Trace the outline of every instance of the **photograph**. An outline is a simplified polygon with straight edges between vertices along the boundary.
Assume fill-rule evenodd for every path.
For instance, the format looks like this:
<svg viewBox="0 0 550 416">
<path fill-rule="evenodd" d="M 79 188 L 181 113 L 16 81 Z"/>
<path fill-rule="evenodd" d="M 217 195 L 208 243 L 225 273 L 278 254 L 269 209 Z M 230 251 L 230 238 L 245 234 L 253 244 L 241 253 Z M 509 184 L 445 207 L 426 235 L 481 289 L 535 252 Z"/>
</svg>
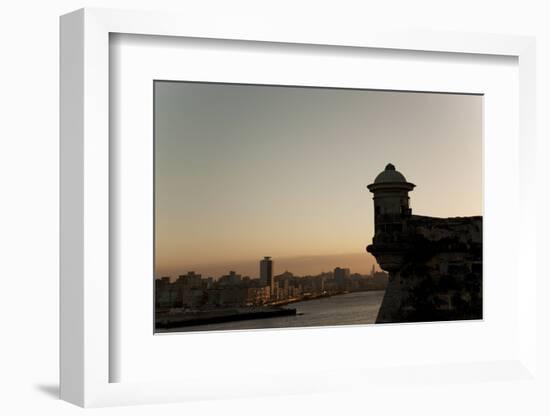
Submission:
<svg viewBox="0 0 550 416">
<path fill-rule="evenodd" d="M 473 320 L 483 320 L 483 94 L 433 92 L 154 80 L 154 333 L 269 329 Z"/>
</svg>

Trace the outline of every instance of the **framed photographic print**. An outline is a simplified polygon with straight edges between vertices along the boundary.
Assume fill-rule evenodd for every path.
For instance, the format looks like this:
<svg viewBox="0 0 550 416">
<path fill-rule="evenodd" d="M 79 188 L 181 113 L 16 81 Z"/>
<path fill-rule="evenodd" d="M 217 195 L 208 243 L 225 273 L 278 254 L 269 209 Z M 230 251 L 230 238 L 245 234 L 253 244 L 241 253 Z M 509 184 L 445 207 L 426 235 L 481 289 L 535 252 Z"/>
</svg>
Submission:
<svg viewBox="0 0 550 416">
<path fill-rule="evenodd" d="M 191 82 L 155 80 L 154 84 L 155 266 L 155 332 L 170 332 L 275 328 L 473 319 L 482 319 L 482 95 Z M 388 160 L 397 161 L 422 185 L 409 197 L 415 186 Z M 418 194 L 416 205 L 434 216 L 416 214 L 409 199 Z M 365 235 L 374 237 L 365 252 Z M 366 186 L 366 172 L 371 172 L 372 182 Z M 373 207 L 366 206 L 372 192 Z"/>
<path fill-rule="evenodd" d="M 254 22 L 224 22 L 206 27 L 186 15 L 87 9 L 63 16 L 61 22 L 61 249 L 61 397 L 84 407 L 292 393 L 315 393 L 346 389 L 376 389 L 399 380 L 403 388 L 436 379 L 438 383 L 531 379 L 535 367 L 534 263 L 529 263 L 535 218 L 527 214 L 535 202 L 523 196 L 533 187 L 526 169 L 533 164 L 534 42 L 531 38 L 469 34 L 384 33 L 371 29 L 355 34 L 264 26 Z M 509 240 L 499 237 L 505 223 Z"/>
</svg>

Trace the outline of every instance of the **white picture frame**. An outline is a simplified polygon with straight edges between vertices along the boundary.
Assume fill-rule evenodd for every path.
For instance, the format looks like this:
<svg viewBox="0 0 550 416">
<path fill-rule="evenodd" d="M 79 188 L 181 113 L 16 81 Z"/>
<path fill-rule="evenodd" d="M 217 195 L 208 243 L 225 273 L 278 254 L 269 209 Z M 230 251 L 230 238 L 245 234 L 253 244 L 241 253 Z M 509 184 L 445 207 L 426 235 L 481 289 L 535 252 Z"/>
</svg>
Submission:
<svg viewBox="0 0 550 416">
<path fill-rule="evenodd" d="M 331 370 L 330 381 L 305 385 L 301 379 L 291 383 L 282 376 L 276 376 L 264 383 L 250 383 L 238 379 L 235 384 L 248 391 L 244 395 L 234 388 L 225 390 L 215 385 L 207 392 L 208 380 L 111 383 L 110 366 L 117 357 L 110 348 L 110 311 L 113 307 L 109 281 L 111 263 L 109 258 L 110 220 L 110 172 L 113 168 L 109 153 L 109 35 L 115 33 L 195 38 L 276 42 L 285 44 L 328 45 L 336 47 L 376 48 L 447 53 L 501 55 L 517 57 L 519 69 L 519 135 L 520 139 L 519 172 L 520 218 L 517 253 L 524 273 L 517 299 L 519 316 L 523 325 L 519 326 L 517 355 L 507 360 L 474 362 L 466 364 L 442 363 L 437 366 L 419 363 L 413 378 L 430 379 L 443 370 L 463 381 L 480 381 L 472 375 L 484 371 L 485 377 L 524 380 L 536 376 L 536 312 L 535 293 L 537 272 L 535 268 L 534 253 L 536 223 L 533 184 L 527 170 L 535 163 L 535 42 L 533 38 L 517 36 L 455 33 L 385 32 L 368 28 L 360 33 L 336 33 L 325 29 L 305 31 L 291 27 L 281 27 L 243 18 L 241 22 L 216 21 L 207 27 L 186 15 L 97 9 L 83 9 L 61 17 L 61 334 L 60 344 L 61 374 L 61 398 L 81 406 L 95 406 L 182 401 L 200 398 L 269 394 L 273 392 L 304 393 L 342 389 L 341 377 L 352 377 L 358 386 L 367 385 L 375 380 L 406 379 L 409 372 L 386 368 L 370 369 L 368 374 L 347 369 Z"/>
</svg>

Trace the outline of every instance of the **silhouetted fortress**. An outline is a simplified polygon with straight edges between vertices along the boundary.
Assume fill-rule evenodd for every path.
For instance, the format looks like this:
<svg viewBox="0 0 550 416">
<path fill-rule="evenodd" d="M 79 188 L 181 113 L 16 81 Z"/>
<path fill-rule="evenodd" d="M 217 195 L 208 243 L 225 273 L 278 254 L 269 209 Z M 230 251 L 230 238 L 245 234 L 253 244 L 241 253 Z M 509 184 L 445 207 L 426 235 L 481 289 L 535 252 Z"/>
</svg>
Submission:
<svg viewBox="0 0 550 416">
<path fill-rule="evenodd" d="M 375 223 L 375 233 L 372 244 L 366 250 L 374 255 L 381 268 L 389 273 L 389 281 L 376 323 L 477 319 L 482 319 L 482 216 L 467 217 L 441 218 L 413 215 L 410 207 L 408 194 L 416 186 L 405 179 L 392 164 L 388 164 L 385 169 L 368 188 L 374 195 Z"/>
</svg>

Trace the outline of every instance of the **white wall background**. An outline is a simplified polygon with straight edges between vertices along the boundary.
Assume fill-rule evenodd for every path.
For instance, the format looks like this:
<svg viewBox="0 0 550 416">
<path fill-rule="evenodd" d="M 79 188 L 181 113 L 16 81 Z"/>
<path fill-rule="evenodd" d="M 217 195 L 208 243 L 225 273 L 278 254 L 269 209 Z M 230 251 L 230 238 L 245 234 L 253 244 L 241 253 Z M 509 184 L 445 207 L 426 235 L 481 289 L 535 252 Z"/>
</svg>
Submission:
<svg viewBox="0 0 550 416">
<path fill-rule="evenodd" d="M 81 7 L 104 7 L 175 10 L 196 14 L 197 18 L 207 20 L 212 13 L 224 15 L 246 14 L 287 24 L 320 25 L 334 28 L 386 23 L 390 27 L 411 27 L 449 30 L 534 35 L 538 37 L 538 66 L 539 170 L 532 173 L 539 178 L 539 189 L 550 188 L 545 163 L 549 155 L 549 123 L 545 119 L 550 113 L 550 13 L 544 9 L 546 1 L 465 0 L 363 1 L 244 1 L 90 0 L 85 2 L 64 0 L 12 0 L 3 2 L 0 8 L 1 53 L 0 74 L 0 173 L 2 192 L 0 207 L 0 260 L 2 279 L 0 290 L 1 333 L 0 354 L 0 413 L 7 415 L 28 414 L 74 414 L 83 410 L 57 400 L 58 378 L 58 62 L 58 16 Z M 452 415 L 477 414 L 550 414 L 550 406 L 545 399 L 550 385 L 535 387 L 530 383 L 510 384 L 502 382 L 482 385 L 426 386 L 405 390 L 393 386 L 375 397 L 366 392 L 360 397 L 340 392 L 330 395 L 258 398 L 253 400 L 238 400 L 92 410 L 100 414 L 148 414 L 153 413 L 222 414 L 395 414 L 400 413 Z M 540 310 L 539 333 L 541 351 L 550 351 L 549 308 L 542 295 L 550 290 L 549 282 L 542 279 L 537 289 L 541 295 L 538 304 Z M 550 231 L 548 219 L 542 217 L 549 198 L 542 192 L 540 203 L 539 256 L 544 259 L 550 245 L 541 237 Z M 550 375 L 547 353 L 538 355 L 546 381 Z"/>
</svg>

